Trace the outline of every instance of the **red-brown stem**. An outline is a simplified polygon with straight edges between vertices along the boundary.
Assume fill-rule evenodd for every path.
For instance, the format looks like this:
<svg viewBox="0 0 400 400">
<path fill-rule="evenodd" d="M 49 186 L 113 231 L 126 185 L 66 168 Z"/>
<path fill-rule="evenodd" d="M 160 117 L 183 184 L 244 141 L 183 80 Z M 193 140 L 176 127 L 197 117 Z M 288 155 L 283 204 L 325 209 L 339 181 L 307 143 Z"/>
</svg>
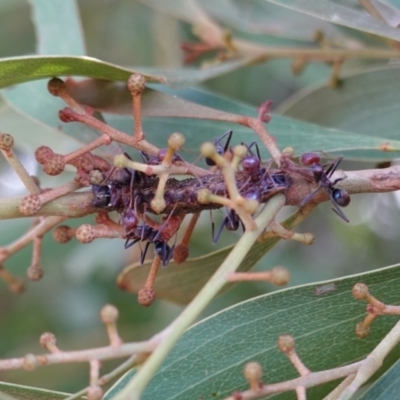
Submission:
<svg viewBox="0 0 400 400">
<path fill-rule="evenodd" d="M 65 163 L 69 163 L 73 160 L 99 147 L 103 145 L 109 145 L 112 141 L 111 137 L 108 135 L 104 133 L 103 135 L 89 143 L 77 150 L 66 155 L 64 155 L 64 159 Z"/>
<path fill-rule="evenodd" d="M 188 246 L 190 239 L 195 227 L 200 215 L 200 213 L 195 213 L 197 214 L 193 214 L 186 229 L 183 237 L 180 243 L 180 244 L 184 246 Z"/>
<path fill-rule="evenodd" d="M 83 187 L 82 184 L 74 180 L 73 181 L 66 183 L 61 186 L 60 187 L 49 190 L 44 191 L 38 195 L 42 205 L 63 196 L 69 193 L 71 193 Z"/>
<path fill-rule="evenodd" d="M 230 282 L 251 281 L 270 281 L 272 277 L 272 275 L 271 271 L 264 271 L 262 272 L 240 272 L 230 273 L 227 277 L 227 281 Z"/>
<path fill-rule="evenodd" d="M 279 168 L 280 164 L 281 153 L 277 145 L 276 139 L 271 135 L 268 132 L 265 127 L 263 122 L 259 119 L 250 118 L 246 118 L 246 123 L 244 124 L 254 130 L 270 153 L 276 164 Z"/>
<path fill-rule="evenodd" d="M 139 95 L 134 95 L 132 96 L 133 100 L 133 107 L 134 129 L 134 133 L 133 137 L 134 137 L 136 144 L 145 139 L 145 136 L 142 129 L 141 105 L 141 94 L 137 94 Z"/>
<path fill-rule="evenodd" d="M 109 227 L 111 226 L 102 224 L 94 226 L 93 227 L 96 239 L 103 238 L 124 238 L 126 234 L 124 228 L 120 225 L 116 223 L 113 224 L 115 224 L 115 228 L 111 228 Z"/>
<path fill-rule="evenodd" d="M 83 114 L 73 113 L 74 120 L 85 124 L 94 128 L 98 130 L 104 134 L 109 136 L 113 140 L 133 147 L 143 151 L 149 154 L 157 155 L 159 150 L 156 146 L 154 146 L 145 140 L 142 140 L 138 142 L 134 136 L 130 136 L 106 124 L 94 117 L 87 114 Z"/>
<path fill-rule="evenodd" d="M 7 270 L 0 264 L 0 278 L 9 286 L 10 290 L 20 292 L 21 290 L 22 292 L 24 287 L 22 282 L 20 278 L 16 277 Z M 20 288 L 20 290 L 15 290 L 16 288 Z"/>
<path fill-rule="evenodd" d="M 149 289 L 153 289 L 156 277 L 161 261 L 160 257 L 157 254 L 154 258 L 144 286 L 144 288 Z"/>
<path fill-rule="evenodd" d="M 40 265 L 41 254 L 42 246 L 42 237 L 40 236 L 36 236 L 33 240 L 32 262 L 32 265 Z"/>
<path fill-rule="evenodd" d="M 2 263 L 12 255 L 24 247 L 38 236 L 42 236 L 56 225 L 62 221 L 66 219 L 66 217 L 45 217 L 40 223 L 33 227 L 27 232 L 15 241 L 7 246 L 0 249 L 0 264 Z"/>
<path fill-rule="evenodd" d="M 96 359 L 92 359 L 89 363 L 90 367 L 90 385 L 93 386 L 98 385 L 99 374 L 100 372 L 101 363 L 100 361 Z"/>
</svg>

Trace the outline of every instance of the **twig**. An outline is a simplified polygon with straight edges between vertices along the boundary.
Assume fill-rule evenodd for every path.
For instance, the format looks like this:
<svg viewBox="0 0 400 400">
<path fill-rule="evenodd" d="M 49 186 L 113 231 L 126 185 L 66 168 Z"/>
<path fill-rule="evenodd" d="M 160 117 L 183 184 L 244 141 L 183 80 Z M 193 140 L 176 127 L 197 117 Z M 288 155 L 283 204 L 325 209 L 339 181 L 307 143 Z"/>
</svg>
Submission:
<svg viewBox="0 0 400 400">
<path fill-rule="evenodd" d="M 216 272 L 189 305 L 175 321 L 170 326 L 171 332 L 158 347 L 128 385 L 116 395 L 115 400 L 134 400 L 139 399 L 143 391 L 156 372 L 162 362 L 185 331 L 214 297 L 226 282 L 226 276 L 229 272 L 233 272 L 237 269 L 249 250 L 265 227 L 275 216 L 278 211 L 284 206 L 285 200 L 284 195 L 277 195 L 271 199 L 262 212 L 256 219 L 256 230 L 249 232 L 245 232 L 234 248 Z"/>
</svg>

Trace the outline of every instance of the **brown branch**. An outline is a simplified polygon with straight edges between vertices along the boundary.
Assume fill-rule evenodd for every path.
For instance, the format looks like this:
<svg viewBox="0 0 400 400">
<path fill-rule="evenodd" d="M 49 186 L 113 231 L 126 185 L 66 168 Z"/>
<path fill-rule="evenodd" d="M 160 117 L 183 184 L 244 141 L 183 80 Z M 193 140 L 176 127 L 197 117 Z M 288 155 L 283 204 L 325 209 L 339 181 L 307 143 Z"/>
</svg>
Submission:
<svg viewBox="0 0 400 400">
<path fill-rule="evenodd" d="M 389 192 L 400 190 L 400 166 L 393 166 L 388 168 L 353 171 L 339 171 L 334 174 L 332 178 L 333 181 L 338 178 L 344 178 L 334 186 L 346 190 L 349 194 L 368 193 L 378 193 Z M 34 216 L 60 216 L 76 218 L 99 211 L 92 206 L 93 196 L 91 191 L 69 194 L 45 204 Z M 290 187 L 285 191 L 286 201 L 286 205 L 299 205 L 303 199 L 315 189 L 315 184 L 304 180 L 298 177 L 292 176 Z M 18 205 L 23 198 L 10 198 L 0 199 L 0 219 L 8 219 L 25 217 L 19 212 Z M 324 190 L 320 190 L 310 201 L 314 206 L 329 199 L 327 194 Z"/>
</svg>

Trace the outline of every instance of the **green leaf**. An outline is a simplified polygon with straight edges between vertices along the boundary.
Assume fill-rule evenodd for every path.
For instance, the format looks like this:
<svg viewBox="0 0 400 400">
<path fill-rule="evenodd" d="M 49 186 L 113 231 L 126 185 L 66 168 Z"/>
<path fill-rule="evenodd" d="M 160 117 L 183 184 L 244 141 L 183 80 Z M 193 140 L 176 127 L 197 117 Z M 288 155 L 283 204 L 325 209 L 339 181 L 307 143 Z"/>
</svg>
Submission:
<svg viewBox="0 0 400 400">
<path fill-rule="evenodd" d="M 71 394 L 53 391 L 32 387 L 22 385 L 12 384 L 5 382 L 0 382 L 0 400 L 8 400 L 8 396 L 2 399 L 2 393 L 13 397 L 19 400 L 53 400 L 64 399 L 72 395 Z M 80 399 L 83 397 L 79 397 Z"/>
<path fill-rule="evenodd" d="M 82 124 L 65 124 L 61 123 L 58 117 L 58 112 L 67 105 L 59 98 L 54 97 L 46 91 L 47 82 L 39 81 L 23 85 L 18 86 L 2 92 L 2 96 L 11 108 L 19 113 L 23 115 L 23 120 L 32 120 L 35 124 L 36 129 L 31 129 L 18 130 L 16 126 L 12 127 L 9 131 L 10 134 L 18 136 L 26 143 L 36 144 L 34 146 L 55 143 L 54 151 L 59 151 L 63 154 L 73 151 L 92 140 L 96 139 L 99 135 L 98 131 L 92 128 Z M 102 156 L 110 155 L 111 157 L 120 151 L 118 143 L 112 143 L 112 146 L 104 146 L 99 150 Z M 36 130 L 40 133 L 37 137 L 23 140 L 24 136 L 33 135 Z"/>
<path fill-rule="evenodd" d="M 400 39 L 400 33 L 398 29 L 390 27 L 385 23 L 378 20 L 372 17 L 364 10 L 359 10 L 344 6 L 340 4 L 336 4 L 327 0 L 264 0 L 271 3 L 297 11 L 333 23 L 373 34 L 399 41 Z"/>
<path fill-rule="evenodd" d="M 181 98 L 174 97 L 154 91 L 146 93 L 143 101 L 144 115 L 152 114 L 153 118 L 144 120 L 144 131 L 148 132 L 147 136 L 151 142 L 161 147 L 165 147 L 167 135 L 175 131 L 183 132 L 188 142 L 184 148 L 196 155 L 202 143 L 206 140 L 213 140 L 229 129 L 234 129 L 234 143 L 257 141 L 263 157 L 267 158 L 268 154 L 261 142 L 252 130 L 247 128 L 229 123 L 209 120 L 218 113 L 199 107 L 203 105 L 242 115 L 257 116 L 257 108 L 216 95 L 192 89 L 187 90 L 172 92 L 189 101 L 195 101 L 198 105 L 183 102 Z M 400 141 L 376 131 L 368 135 L 356 133 L 350 130 L 341 130 L 327 128 L 274 114 L 271 121 L 267 126 L 268 131 L 277 139 L 278 144 L 281 149 L 290 146 L 299 154 L 312 150 L 321 151 L 333 155 L 339 154 L 343 155 L 348 159 L 361 160 L 387 160 L 397 157 L 396 153 L 382 151 L 382 145 L 390 145 L 393 151 L 400 151 Z M 131 132 L 132 122 L 128 119 L 119 117 L 107 116 L 108 123 L 125 132 Z M 123 113 L 128 112 L 128 105 L 122 101 L 117 107 Z M 190 118 L 205 118 L 200 120 L 164 118 L 173 115 Z M 155 118 L 154 115 L 163 115 L 163 118 Z"/>
<path fill-rule="evenodd" d="M 394 365 L 367 390 L 358 400 L 378 400 L 393 399 L 397 398 L 400 390 L 400 361 L 397 361 Z"/>
<path fill-rule="evenodd" d="M 376 271 L 334 280 L 336 290 L 320 294 L 316 289 L 327 282 L 317 283 L 284 290 L 255 298 L 224 310 L 190 328 L 181 339 L 165 361 L 143 394 L 142 399 L 161 400 L 212 399 L 223 399 L 233 392 L 247 389 L 248 385 L 243 376 L 242 369 L 248 361 L 258 361 L 264 369 L 263 383 L 279 382 L 298 377 L 297 373 L 285 355 L 278 351 L 275 343 L 281 334 L 290 334 L 295 338 L 297 352 L 307 367 L 314 371 L 320 371 L 355 362 L 367 356 L 398 320 L 397 316 L 381 316 L 373 323 L 370 335 L 365 339 L 358 338 L 354 332 L 356 323 L 362 321 L 366 314 L 366 303 L 354 300 L 351 293 L 353 285 L 359 281 L 367 284 L 371 293 L 387 304 L 399 304 L 398 289 L 400 282 L 400 266 L 396 265 Z M 321 399 L 332 387 L 331 383 L 312 389 L 308 389 L 308 399 Z M 114 396 L 130 378 L 128 374 L 111 389 Z M 293 393 L 284 393 L 273 398 L 292 399 Z M 393 357 L 398 357 L 400 348 L 396 348 Z"/>
<path fill-rule="evenodd" d="M 86 55 L 82 29 L 80 22 L 79 12 L 75 1 L 52 0 L 51 2 L 44 2 L 40 0 L 29 0 L 33 11 L 32 16 L 36 32 L 37 44 L 37 53 L 44 55 L 55 54 Z"/>
<path fill-rule="evenodd" d="M 131 74 L 135 71 L 124 68 L 89 57 L 63 56 L 26 56 L 20 57 L 4 58 L 0 60 L 0 89 L 15 84 L 46 78 L 51 78 L 55 76 L 86 76 L 101 79 L 126 81 Z M 146 79 L 150 81 L 161 81 L 157 76 L 146 75 Z"/>
<path fill-rule="evenodd" d="M 175 92 L 190 100 L 194 100 L 200 104 L 189 103 L 173 95 L 174 91 L 170 91 L 171 95 L 152 90 L 147 90 L 143 100 L 143 115 L 179 116 L 205 119 L 195 120 L 191 119 L 153 118 L 144 121 L 144 126 L 148 139 L 161 147 L 165 147 L 167 135 L 175 131 L 183 132 L 187 139 L 187 149 L 196 155 L 201 144 L 206 140 L 213 140 L 228 129 L 234 129 L 236 143 L 247 142 L 255 140 L 262 145 L 253 132 L 247 128 L 218 121 L 212 121 L 207 118 L 223 118 L 222 114 L 201 106 L 202 104 L 235 113 L 253 116 L 257 114 L 256 108 L 201 91 L 189 90 Z M 320 150 L 333 155 L 339 153 L 350 159 L 388 160 L 393 159 L 396 155 L 381 150 L 383 145 L 391 146 L 393 150 L 400 150 L 400 141 L 395 141 L 394 137 L 383 135 L 377 129 L 368 136 L 354 133 L 350 130 L 339 130 L 323 128 L 309 123 L 274 115 L 267 129 L 276 137 L 281 148 L 293 146 L 298 154 L 311 150 Z M 27 85 L 19 86 L 3 92 L 5 98 L 11 106 L 23 113 L 29 115 L 55 129 L 58 133 L 60 124 L 57 112 L 66 105 L 59 99 L 53 97 L 46 92 L 44 82 L 38 82 Z M 84 90 L 80 87 L 75 96 L 85 104 L 114 112 L 131 113 L 131 98 L 124 84 L 120 83 L 93 81 L 96 85 L 88 87 Z M 97 137 L 98 133 L 92 129 L 80 124 L 62 124 L 62 131 L 85 143 Z M 132 118 L 109 117 L 106 119 L 115 127 L 127 133 L 132 131 Z M 268 157 L 267 151 L 263 150 L 263 157 Z M 118 150 L 111 151 L 112 155 Z"/>
<path fill-rule="evenodd" d="M 369 137 L 381 138 L 381 145 L 400 138 L 398 131 L 398 127 L 400 123 L 400 116 L 398 110 L 400 106 L 400 84 L 398 78 L 399 68 L 384 68 L 350 75 L 344 78 L 339 89 L 334 90 L 322 85 L 315 86 L 296 95 L 280 106 L 279 111 L 290 117 L 301 119 L 305 121 L 346 131 L 356 132 Z"/>
<path fill-rule="evenodd" d="M 184 305 L 189 303 L 198 293 L 216 271 L 233 248 L 235 246 L 232 245 L 198 258 L 189 259 L 181 264 L 177 264 L 171 261 L 166 268 L 161 268 L 158 272 L 154 284 L 157 299 L 164 299 L 175 303 Z M 151 261 L 147 261 L 142 265 L 135 263 L 126 267 L 119 275 L 117 279 L 118 286 L 123 290 L 133 293 L 137 293 L 144 285 L 151 265 Z M 260 243 L 258 242 L 253 246 L 239 267 L 237 271 L 248 271 L 281 239 L 276 237 Z M 295 216 L 294 215 L 285 220 L 284 225 L 287 229 L 291 229 L 294 225 Z M 222 291 L 229 289 L 234 284 L 227 284 Z"/>
<path fill-rule="evenodd" d="M 183 305 L 188 304 L 197 294 L 219 267 L 223 261 L 232 250 L 233 246 L 229 246 L 220 250 L 201 257 L 190 259 L 179 265 L 171 261 L 166 268 L 163 268 L 158 271 L 154 286 L 157 299 L 162 299 Z M 117 281 L 118 286 L 123 290 L 133 293 L 137 293 L 144 285 L 151 265 L 151 261 L 147 261 L 142 265 L 135 263 L 126 267 L 119 275 Z M 239 267 L 238 271 L 249 271 L 266 253 L 278 240 L 271 240 L 266 242 L 256 244 L 248 254 L 245 261 Z M 228 289 L 233 284 L 228 284 L 224 290 Z"/>
</svg>

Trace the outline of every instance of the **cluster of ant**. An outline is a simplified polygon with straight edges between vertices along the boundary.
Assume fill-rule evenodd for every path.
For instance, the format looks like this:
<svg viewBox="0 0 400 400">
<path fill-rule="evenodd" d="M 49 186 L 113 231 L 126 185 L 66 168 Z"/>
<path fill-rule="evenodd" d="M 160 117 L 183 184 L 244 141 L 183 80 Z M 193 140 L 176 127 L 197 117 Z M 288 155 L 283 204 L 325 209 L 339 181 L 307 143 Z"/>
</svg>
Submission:
<svg viewBox="0 0 400 400">
<path fill-rule="evenodd" d="M 128 168 L 115 169 L 101 184 L 92 186 L 94 198 L 93 206 L 104 211 L 116 211 L 120 213 L 119 223 L 125 230 L 125 249 L 141 242 L 147 242 L 141 252 L 141 263 L 143 263 L 150 244 L 153 243 L 155 252 L 166 267 L 172 258 L 179 262 L 174 255 L 175 245 L 171 246 L 167 243 L 175 234 L 186 214 L 200 213 L 201 211 L 222 208 L 223 204 L 211 202 L 200 202 L 198 198 L 199 191 L 204 188 L 214 195 L 229 197 L 225 182 L 213 159 L 205 157 L 205 162 L 211 170 L 209 175 L 179 180 L 169 177 L 166 183 L 164 193 L 165 206 L 163 210 L 164 219 L 162 224 L 154 223 L 147 213 L 156 213 L 150 205 L 155 196 L 156 189 L 160 178 L 156 176 Z M 275 193 L 284 192 L 290 185 L 290 175 L 305 171 L 318 186 L 316 190 L 310 194 L 300 203 L 301 208 L 321 189 L 326 191 L 332 203 L 334 212 L 345 221 L 349 222 L 340 208 L 349 205 L 350 197 L 346 190 L 334 188 L 339 179 L 332 181 L 331 178 L 341 161 L 342 157 L 326 165 L 321 165 L 320 155 L 313 153 L 305 153 L 299 158 L 303 167 L 289 168 L 272 169 L 272 162 L 263 163 L 257 143 L 253 142 L 249 145 L 242 143 L 246 150 L 246 154 L 241 160 L 235 173 L 235 178 L 239 193 L 244 199 L 254 200 L 259 204 L 266 203 Z M 244 226 L 236 211 L 225 207 L 226 215 L 217 231 L 212 222 L 212 243 L 216 244 L 224 229 L 235 231 Z M 233 152 L 230 146 L 233 131 L 228 131 L 213 143 L 218 154 L 228 159 L 233 158 Z M 141 152 L 142 161 L 149 165 L 158 165 L 164 160 L 166 149 L 161 149 L 156 157 Z M 184 160 L 176 153 L 171 162 L 184 162 Z M 221 144 L 226 137 L 225 144 Z"/>
</svg>

